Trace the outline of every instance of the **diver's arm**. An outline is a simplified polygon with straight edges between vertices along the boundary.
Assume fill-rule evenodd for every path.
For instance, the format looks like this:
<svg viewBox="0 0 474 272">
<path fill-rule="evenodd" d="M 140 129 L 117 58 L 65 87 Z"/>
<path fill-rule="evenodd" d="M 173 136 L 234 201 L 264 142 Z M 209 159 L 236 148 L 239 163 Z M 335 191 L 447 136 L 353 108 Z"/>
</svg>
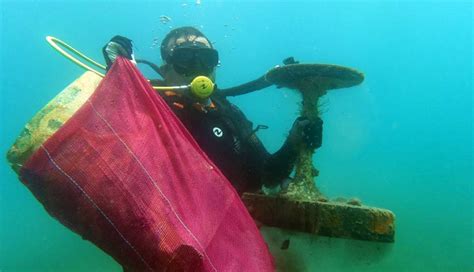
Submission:
<svg viewBox="0 0 474 272">
<path fill-rule="evenodd" d="M 248 93 L 266 88 L 272 85 L 272 83 L 268 82 L 265 78 L 265 76 L 262 76 L 257 79 L 244 84 L 242 84 L 238 86 L 225 89 L 219 89 L 219 92 L 224 96 L 236 96 Z"/>
<path fill-rule="evenodd" d="M 262 180 L 263 184 L 267 187 L 274 187 L 277 185 L 281 184 L 284 180 L 288 178 L 295 164 L 298 153 L 296 148 L 288 139 L 278 151 L 271 155 L 265 160 L 264 167 L 262 175 Z"/>
<path fill-rule="evenodd" d="M 298 117 L 295 121 L 285 142 L 281 148 L 275 153 L 270 155 L 266 150 L 258 138 L 253 134 L 249 139 L 249 143 L 254 151 L 255 156 L 260 159 L 264 158 L 264 164 L 260 167 L 264 168 L 261 171 L 261 182 L 268 187 L 273 187 L 284 181 L 290 174 L 295 164 L 298 154 L 299 146 L 304 145 L 308 148 L 313 150 L 320 147 L 322 143 L 322 130 L 323 122 L 319 117 L 312 121 L 303 117 Z"/>
<path fill-rule="evenodd" d="M 259 187 L 263 184 L 267 187 L 274 187 L 281 183 L 287 178 L 288 178 L 293 168 L 297 155 L 296 148 L 288 140 L 275 154 L 270 154 L 266 149 L 263 144 L 255 134 L 253 134 L 246 140 L 249 147 L 249 152 L 251 152 L 248 157 L 248 166 L 253 174 L 258 176 L 259 184 L 254 184 L 253 187 Z"/>
</svg>

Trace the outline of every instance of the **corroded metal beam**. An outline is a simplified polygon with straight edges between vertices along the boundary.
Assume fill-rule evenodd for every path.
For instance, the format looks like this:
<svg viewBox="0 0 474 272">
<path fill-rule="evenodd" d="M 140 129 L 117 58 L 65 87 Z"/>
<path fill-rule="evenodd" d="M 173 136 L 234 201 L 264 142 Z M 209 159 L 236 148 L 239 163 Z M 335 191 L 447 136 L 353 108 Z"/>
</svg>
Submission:
<svg viewBox="0 0 474 272">
<path fill-rule="evenodd" d="M 242 198 L 253 218 L 266 225 L 279 228 L 317 234 L 317 235 L 342 238 L 383 242 L 394 242 L 395 228 L 395 216 L 391 211 L 383 209 L 365 206 L 358 206 L 345 203 L 297 200 L 280 196 L 268 196 L 260 194 L 245 193 Z"/>
</svg>

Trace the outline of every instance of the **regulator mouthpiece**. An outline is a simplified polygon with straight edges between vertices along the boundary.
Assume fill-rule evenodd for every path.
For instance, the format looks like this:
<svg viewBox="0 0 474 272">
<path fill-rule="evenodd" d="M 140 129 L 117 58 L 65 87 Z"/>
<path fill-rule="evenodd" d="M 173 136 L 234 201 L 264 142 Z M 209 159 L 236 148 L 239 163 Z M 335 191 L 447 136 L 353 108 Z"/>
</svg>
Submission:
<svg viewBox="0 0 474 272">
<path fill-rule="evenodd" d="M 211 96 L 214 91 L 215 84 L 213 83 L 211 79 L 205 76 L 196 76 L 190 84 L 190 90 L 192 94 L 198 98 L 203 99 L 205 99 Z"/>
</svg>

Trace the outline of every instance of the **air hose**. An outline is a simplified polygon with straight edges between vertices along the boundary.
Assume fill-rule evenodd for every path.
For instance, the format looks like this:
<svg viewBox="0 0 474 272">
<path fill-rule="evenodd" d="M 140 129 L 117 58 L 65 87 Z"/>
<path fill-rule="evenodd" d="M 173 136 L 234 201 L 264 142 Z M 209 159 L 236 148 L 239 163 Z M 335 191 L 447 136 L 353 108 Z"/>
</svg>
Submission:
<svg viewBox="0 0 474 272">
<path fill-rule="evenodd" d="M 101 69 L 105 71 L 106 67 L 90 58 L 63 41 L 51 36 L 47 36 L 46 39 L 49 44 L 57 51 L 62 55 L 77 65 L 101 77 L 105 77 L 105 74 L 100 72 L 88 65 L 82 62 L 78 59 L 59 46 L 60 45 L 69 50 L 94 66 Z M 214 84 L 210 78 L 203 76 L 198 76 L 192 81 L 190 85 L 176 86 L 153 86 L 153 89 L 158 90 L 183 90 L 187 89 L 191 91 L 194 95 L 201 99 L 206 98 L 210 96 L 214 90 Z"/>
</svg>

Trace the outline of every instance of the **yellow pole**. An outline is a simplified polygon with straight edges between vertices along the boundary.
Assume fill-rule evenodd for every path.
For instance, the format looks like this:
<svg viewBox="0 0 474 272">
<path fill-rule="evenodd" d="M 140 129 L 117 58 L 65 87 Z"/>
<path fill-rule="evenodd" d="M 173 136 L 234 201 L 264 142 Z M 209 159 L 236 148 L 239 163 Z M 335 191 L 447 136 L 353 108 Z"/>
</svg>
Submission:
<svg viewBox="0 0 474 272">
<path fill-rule="evenodd" d="M 57 45 L 57 43 L 60 44 L 66 48 L 70 50 L 90 63 L 104 70 L 106 69 L 106 67 L 96 62 L 90 58 L 86 56 L 79 51 L 75 49 L 71 46 L 64 42 L 58 39 L 51 36 L 47 36 L 46 39 L 49 44 L 61 54 L 71 61 L 79 66 L 100 76 L 104 78 L 105 74 L 101 73 L 87 65 L 83 63 Z"/>
</svg>

